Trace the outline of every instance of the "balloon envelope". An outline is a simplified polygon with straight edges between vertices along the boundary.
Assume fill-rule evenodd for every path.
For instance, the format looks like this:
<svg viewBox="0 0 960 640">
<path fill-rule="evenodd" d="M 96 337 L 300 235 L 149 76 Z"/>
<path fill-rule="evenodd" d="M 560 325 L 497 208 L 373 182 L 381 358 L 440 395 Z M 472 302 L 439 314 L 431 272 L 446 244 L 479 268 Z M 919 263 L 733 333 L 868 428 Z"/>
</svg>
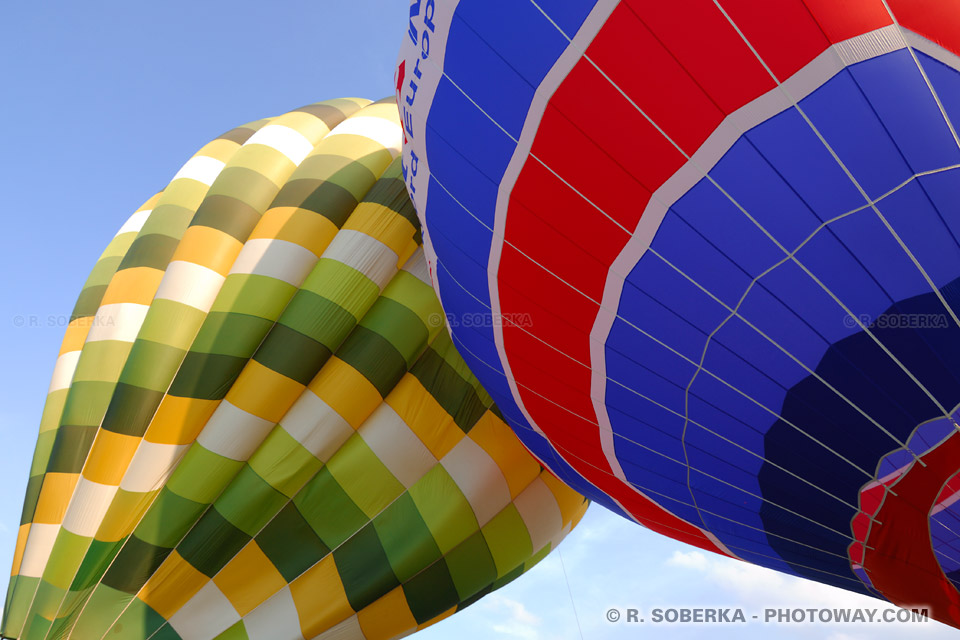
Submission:
<svg viewBox="0 0 960 640">
<path fill-rule="evenodd" d="M 546 471 L 526 452 L 452 345 L 423 260 L 419 226 L 399 171 L 401 133 L 395 102 L 348 99 L 319 103 L 229 131 L 204 147 L 122 227 L 96 265 L 79 298 L 56 366 L 41 426 L 4 614 L 4 638 L 159 638 L 210 639 L 393 638 L 429 625 L 515 578 L 546 555 L 578 521 L 588 503 Z"/>
<path fill-rule="evenodd" d="M 438 0 L 413 3 L 397 70 L 397 97 L 405 129 L 404 176 L 424 226 L 425 245 L 436 289 L 452 321 L 455 343 L 525 444 L 570 486 L 653 529 L 702 548 L 899 603 L 928 605 L 939 619 L 960 626 L 960 550 L 955 474 L 959 469 L 956 414 L 960 399 L 960 138 L 960 4 L 952 0 L 860 0 L 840 3 L 817 0 L 539 1 Z"/>
</svg>

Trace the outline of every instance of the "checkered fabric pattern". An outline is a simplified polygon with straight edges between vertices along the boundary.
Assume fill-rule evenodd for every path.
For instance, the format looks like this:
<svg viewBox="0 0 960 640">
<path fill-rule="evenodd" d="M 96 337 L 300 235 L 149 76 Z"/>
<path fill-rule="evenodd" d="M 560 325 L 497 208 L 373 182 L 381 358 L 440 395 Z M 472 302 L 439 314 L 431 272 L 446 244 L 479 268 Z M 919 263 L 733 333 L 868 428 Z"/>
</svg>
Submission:
<svg viewBox="0 0 960 640">
<path fill-rule="evenodd" d="M 435 622 L 518 576 L 546 555 L 581 518 L 587 502 L 548 473 L 524 449 L 454 348 L 429 279 L 417 218 L 405 190 L 398 159 L 402 135 L 394 102 L 347 99 L 319 103 L 232 130 L 205 146 L 125 224 L 98 262 L 82 291 L 55 369 L 29 483 L 2 628 L 4 638 L 84 638 L 393 638 Z"/>
</svg>

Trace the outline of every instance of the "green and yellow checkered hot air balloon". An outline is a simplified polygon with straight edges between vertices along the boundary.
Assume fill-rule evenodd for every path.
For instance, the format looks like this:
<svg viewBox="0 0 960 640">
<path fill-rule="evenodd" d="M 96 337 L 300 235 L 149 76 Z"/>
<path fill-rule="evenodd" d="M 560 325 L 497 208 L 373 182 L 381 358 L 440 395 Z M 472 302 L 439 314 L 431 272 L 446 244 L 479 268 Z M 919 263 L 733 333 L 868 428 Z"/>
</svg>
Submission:
<svg viewBox="0 0 960 640">
<path fill-rule="evenodd" d="M 584 514 L 587 502 L 552 476 L 524 449 L 452 345 L 423 257 L 419 224 L 400 175 L 401 130 L 394 102 L 341 99 L 318 103 L 231 130 L 206 145 L 123 225 L 100 258 L 80 295 L 54 371 L 29 481 L 2 627 L 2 637 L 28 640 L 93 639 L 274 640 L 324 638 L 377 640 L 402 636 L 444 618 L 528 570 L 554 548 Z"/>
</svg>

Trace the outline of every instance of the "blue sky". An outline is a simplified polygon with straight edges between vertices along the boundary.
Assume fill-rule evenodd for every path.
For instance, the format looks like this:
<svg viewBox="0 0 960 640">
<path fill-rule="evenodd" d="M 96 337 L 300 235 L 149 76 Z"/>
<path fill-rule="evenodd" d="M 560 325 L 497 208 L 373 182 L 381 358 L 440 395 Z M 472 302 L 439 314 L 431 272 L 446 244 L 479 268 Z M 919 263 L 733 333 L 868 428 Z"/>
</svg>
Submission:
<svg viewBox="0 0 960 640">
<path fill-rule="evenodd" d="M 234 126 L 325 98 L 359 96 L 375 99 L 392 94 L 394 58 L 405 28 L 406 0 L 353 0 L 349 2 L 116 2 L 69 3 L 62 1 L 43 4 L 9 3 L 0 22 L 0 68 L 5 84 L 0 111 L 5 128 L 0 190 L 7 241 L 0 258 L 3 288 L 0 298 L 0 344 L 7 363 L 0 390 L 0 436 L 5 462 L 0 500 L 0 566 L 10 566 L 21 504 L 41 409 L 63 330 L 79 289 L 102 248 L 130 213 L 171 178 L 182 163 L 204 142 Z M 667 638 L 861 638 L 945 638 L 950 631 L 937 623 L 913 625 L 684 625 L 607 623 L 607 609 L 695 606 L 738 607 L 761 614 L 764 607 L 878 606 L 875 601 L 699 552 L 650 532 L 593 506 L 582 523 L 556 553 L 520 580 L 418 636 L 424 638 L 553 640 L 582 638 L 591 639 L 651 636 Z"/>
</svg>

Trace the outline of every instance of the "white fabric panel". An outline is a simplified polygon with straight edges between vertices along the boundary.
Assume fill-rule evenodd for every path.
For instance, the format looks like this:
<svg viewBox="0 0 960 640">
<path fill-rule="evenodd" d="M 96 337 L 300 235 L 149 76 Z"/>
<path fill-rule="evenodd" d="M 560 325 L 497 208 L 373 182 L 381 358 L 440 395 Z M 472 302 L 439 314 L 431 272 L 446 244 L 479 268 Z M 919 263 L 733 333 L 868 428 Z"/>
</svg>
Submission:
<svg viewBox="0 0 960 640">
<path fill-rule="evenodd" d="M 169 624 L 179 635 L 184 640 L 211 640 L 239 620 L 240 616 L 226 597 L 213 581 L 209 582 L 169 619 Z"/>
<path fill-rule="evenodd" d="M 118 236 L 125 233 L 134 232 L 139 232 L 151 214 L 152 210 L 151 209 L 134 212 L 122 226 L 114 236 Z"/>
<path fill-rule="evenodd" d="M 385 244 L 374 238 L 361 232 L 354 230 L 345 229 L 338 232 L 324 253 L 323 257 L 338 261 L 361 272 L 369 278 L 382 290 L 397 271 L 398 255 Z"/>
<path fill-rule="evenodd" d="M 274 423 L 249 413 L 224 400 L 219 405 L 197 438 L 197 442 L 210 451 L 234 460 L 244 461 L 248 459 L 273 427 Z"/>
<path fill-rule="evenodd" d="M 46 564 L 53 547 L 60 528 L 60 524 L 43 524 L 33 523 L 30 528 L 29 535 L 25 548 L 19 575 L 37 578 L 41 577 Z"/>
<path fill-rule="evenodd" d="M 229 273 L 250 274 L 268 276 L 299 287 L 317 261 L 317 256 L 309 250 L 292 242 L 274 239 L 251 239 L 246 242 L 231 269 Z"/>
<path fill-rule="evenodd" d="M 80 356 L 81 350 L 63 353 L 57 360 L 51 380 L 48 392 L 49 393 L 62 389 L 66 389 L 70 387 Z"/>
<path fill-rule="evenodd" d="M 465 437 L 440 461 L 471 505 L 481 528 L 491 519 L 511 502 L 511 496 L 508 485 L 498 465 L 475 441 Z"/>
<path fill-rule="evenodd" d="M 402 268 L 402 270 L 407 272 L 414 276 L 427 285 L 432 287 L 428 264 L 421 246 L 409 258 Z"/>
<path fill-rule="evenodd" d="M 531 538 L 534 553 L 538 552 L 544 545 L 551 541 L 551 536 L 563 526 L 562 513 L 553 494 L 542 479 L 538 477 L 516 497 L 514 503 L 526 526 Z"/>
<path fill-rule="evenodd" d="M 438 463 L 429 450 L 389 404 L 383 403 L 377 407 L 367 420 L 359 427 L 358 432 L 365 442 L 390 471 L 405 487 L 409 488 Z"/>
<path fill-rule="evenodd" d="M 149 309 L 148 305 L 132 303 L 118 303 L 101 306 L 97 311 L 85 342 L 93 342 L 107 340 L 114 340 L 126 342 L 133 342 L 140 330 Z"/>
<path fill-rule="evenodd" d="M 319 397 L 307 388 L 281 420 L 281 427 L 322 462 L 326 462 L 354 432 L 350 424 Z"/>
<path fill-rule="evenodd" d="M 375 141 L 391 152 L 393 156 L 399 155 L 402 147 L 403 134 L 399 123 L 373 116 L 354 116 L 343 121 L 332 130 L 327 137 L 342 134 L 359 135 Z"/>
<path fill-rule="evenodd" d="M 259 144 L 270 147 L 278 151 L 292 161 L 295 165 L 299 165 L 314 148 L 308 139 L 295 130 L 282 125 L 270 124 L 260 129 L 251 136 L 243 145 Z"/>
<path fill-rule="evenodd" d="M 289 586 L 287 585 L 244 617 L 244 624 L 249 640 L 304 640 L 299 622 L 299 616 Z"/>
<path fill-rule="evenodd" d="M 186 162 L 175 175 L 172 180 L 176 180 L 182 178 L 189 178 L 210 186 L 226 165 L 218 159 L 205 156 L 195 156 Z"/>
<path fill-rule="evenodd" d="M 119 487 L 93 482 L 81 476 L 77 484 L 64 518 L 63 527 L 72 533 L 86 537 L 94 537 Z"/>
<path fill-rule="evenodd" d="M 312 640 L 366 640 L 356 614 L 355 614 L 350 617 L 318 635 Z"/>
<path fill-rule="evenodd" d="M 178 260 L 169 263 L 155 297 L 157 299 L 166 299 L 182 303 L 205 312 L 209 311 L 225 279 L 222 275 L 206 267 L 193 263 Z"/>
<path fill-rule="evenodd" d="M 160 444 L 142 440 L 139 445 L 121 482 L 120 487 L 126 491 L 144 493 L 159 489 L 170 475 L 189 445 Z"/>
</svg>

